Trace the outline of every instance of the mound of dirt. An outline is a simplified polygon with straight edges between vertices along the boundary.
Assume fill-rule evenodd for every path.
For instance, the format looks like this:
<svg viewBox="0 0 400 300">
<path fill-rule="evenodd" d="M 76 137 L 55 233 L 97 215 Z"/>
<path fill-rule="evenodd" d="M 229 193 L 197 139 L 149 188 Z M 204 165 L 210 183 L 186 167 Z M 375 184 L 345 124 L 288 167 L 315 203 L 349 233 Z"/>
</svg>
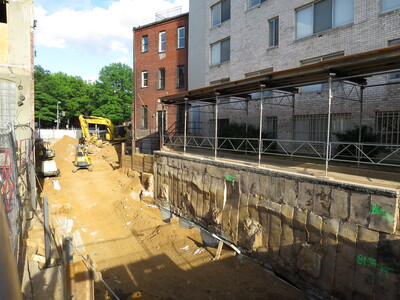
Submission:
<svg viewBox="0 0 400 300">
<path fill-rule="evenodd" d="M 55 151 L 56 155 L 56 158 L 55 158 L 58 168 L 62 169 L 67 168 L 72 168 L 72 163 L 74 159 L 75 155 L 75 145 L 79 144 L 78 143 L 78 140 L 68 136 L 64 136 L 63 138 L 55 142 L 52 146 L 52 147 Z"/>
</svg>

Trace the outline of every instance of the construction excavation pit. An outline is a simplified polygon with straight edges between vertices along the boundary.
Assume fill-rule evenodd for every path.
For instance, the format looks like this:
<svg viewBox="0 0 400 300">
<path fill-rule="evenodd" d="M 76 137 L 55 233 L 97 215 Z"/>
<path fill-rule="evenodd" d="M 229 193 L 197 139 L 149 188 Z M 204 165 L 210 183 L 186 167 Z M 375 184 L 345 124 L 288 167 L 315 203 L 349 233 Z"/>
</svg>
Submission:
<svg viewBox="0 0 400 300">
<path fill-rule="evenodd" d="M 60 171 L 59 177 L 46 177 L 41 179 L 41 201 L 46 198 L 48 202 L 51 237 L 51 258 L 49 262 L 44 261 L 45 254 L 43 236 L 41 223 L 46 212 L 41 212 L 31 226 L 27 240 L 31 283 L 25 285 L 24 295 L 30 294 L 32 299 L 61 299 L 64 292 L 77 299 L 89 299 L 78 295 L 88 295 L 97 299 L 299 299 L 308 299 L 304 292 L 275 275 L 264 266 L 242 253 L 240 249 L 226 241 L 222 242 L 198 224 L 164 211 L 157 206 L 152 195 L 152 175 L 139 173 L 128 168 L 119 168 L 121 145 L 109 145 L 91 150 L 92 172 L 86 169 L 73 170 L 78 140 L 65 136 L 51 145 L 56 154 L 55 160 Z M 53 270 L 50 281 L 46 279 L 45 270 Z M 93 276 L 94 287 L 90 282 Z"/>
</svg>

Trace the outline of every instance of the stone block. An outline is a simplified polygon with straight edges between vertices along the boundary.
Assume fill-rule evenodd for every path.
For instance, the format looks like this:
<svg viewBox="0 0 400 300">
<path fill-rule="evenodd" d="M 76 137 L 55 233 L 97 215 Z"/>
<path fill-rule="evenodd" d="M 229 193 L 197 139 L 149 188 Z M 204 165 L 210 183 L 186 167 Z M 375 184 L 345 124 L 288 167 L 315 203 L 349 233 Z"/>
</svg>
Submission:
<svg viewBox="0 0 400 300">
<path fill-rule="evenodd" d="M 371 213 L 371 203 L 370 194 L 352 192 L 350 197 L 350 217 L 349 221 L 353 223 L 362 225 L 367 226 L 368 224 L 369 217 Z"/>
<path fill-rule="evenodd" d="M 249 214 L 251 218 L 257 221 L 258 221 L 258 208 L 259 198 L 252 194 L 249 195 L 248 208 Z"/>
<path fill-rule="evenodd" d="M 224 185 L 225 179 L 216 179 L 216 204 L 216 208 L 221 211 L 223 210 L 225 198 L 225 183 Z"/>
<path fill-rule="evenodd" d="M 210 200 L 211 202 L 211 182 L 212 178 L 207 174 L 204 174 L 203 179 L 204 180 L 203 185 L 203 219 L 207 219 L 207 217 L 210 211 L 211 205 Z"/>
<path fill-rule="evenodd" d="M 379 239 L 379 233 L 375 231 L 362 227 L 359 228 L 356 246 L 356 259 L 354 278 L 354 292 L 353 296 L 356 298 L 373 298 L 373 291 L 376 269 L 377 257 L 377 251 Z"/>
<path fill-rule="evenodd" d="M 223 166 L 219 167 L 212 165 L 205 165 L 205 169 L 204 173 L 206 173 L 215 178 L 222 180 L 224 179 L 226 174 L 228 174 L 233 176 L 236 174 L 233 174 L 229 168 L 224 168 Z"/>
<path fill-rule="evenodd" d="M 262 251 L 264 255 L 268 255 L 268 243 L 270 228 L 270 216 L 267 202 L 265 199 L 261 199 L 258 206 L 259 217 L 259 221 L 261 226 L 262 236 L 262 244 L 266 251 Z"/>
<path fill-rule="evenodd" d="M 392 198 L 389 197 L 372 195 L 371 198 L 371 213 L 369 227 L 371 229 L 387 233 L 394 233 L 396 229 L 398 220 L 398 199 L 394 197 Z"/>
<path fill-rule="evenodd" d="M 232 240 L 235 244 L 236 243 L 238 239 L 238 231 L 239 217 L 240 197 L 241 197 L 240 184 L 239 182 L 235 182 L 232 190 L 230 196 L 229 195 L 229 188 L 228 191 L 228 198 L 230 198 L 231 204 L 230 224 L 232 225 L 230 227 Z"/>
<path fill-rule="evenodd" d="M 170 176 L 171 187 L 172 193 L 170 194 L 171 196 L 171 205 L 175 207 L 176 205 L 177 207 L 178 192 L 178 182 L 179 184 L 178 177 L 178 169 L 173 168 L 172 170 L 171 168 L 171 178 Z"/>
<path fill-rule="evenodd" d="M 374 292 L 373 292 L 377 299 L 400 299 L 400 283 L 399 279 L 400 265 L 400 235 L 396 234 L 390 234 L 380 233 L 378 247 L 378 261 L 379 266 L 377 266 L 375 279 Z"/>
<path fill-rule="evenodd" d="M 349 192 L 341 189 L 333 188 L 331 192 L 331 198 L 330 203 L 331 201 L 330 212 L 330 217 L 335 218 L 341 219 L 343 220 L 348 218 L 349 216 Z"/>
<path fill-rule="evenodd" d="M 290 179 L 285 179 L 285 192 L 283 200 L 284 203 L 292 206 L 296 206 L 297 205 L 299 189 L 299 185 L 297 181 Z"/>
<path fill-rule="evenodd" d="M 241 172 L 240 175 L 240 188 L 241 192 L 245 194 L 249 194 L 249 192 L 250 180 L 247 172 Z"/>
<path fill-rule="evenodd" d="M 337 237 L 339 230 L 339 220 L 335 219 L 324 218 L 322 228 L 322 246 L 324 254 L 322 263 L 321 268 L 321 272 L 320 277 L 318 281 L 318 285 L 321 289 L 330 293 L 333 287 L 333 283 L 335 279 L 336 256 L 337 246 Z"/>
<path fill-rule="evenodd" d="M 267 194 L 267 199 L 268 199 L 274 202 L 281 203 L 283 202 L 285 190 L 285 180 L 284 178 L 276 177 L 269 177 L 269 191 Z"/>
<path fill-rule="evenodd" d="M 231 231 L 231 216 L 232 206 L 233 194 L 238 193 L 238 189 L 239 183 L 235 181 L 231 181 L 225 180 L 224 185 L 225 183 L 225 188 L 226 190 L 224 194 L 225 199 L 224 202 L 225 203 L 222 212 L 222 232 L 226 234 L 230 235 Z"/>
<path fill-rule="evenodd" d="M 307 232 L 306 228 L 307 218 L 307 211 L 304 211 L 299 208 L 295 207 L 294 209 L 293 226 L 294 231 L 293 229 L 294 240 L 292 248 L 292 251 L 293 257 L 297 259 L 297 257 L 299 254 L 302 247 L 302 244 L 306 242 L 307 240 Z"/>
<path fill-rule="evenodd" d="M 292 225 L 294 214 L 294 207 L 286 204 L 282 204 L 281 209 L 281 214 L 282 232 L 280 244 L 280 256 L 283 262 L 285 267 L 289 270 L 293 270 L 293 265 L 295 261 L 292 256 L 292 246 L 294 242 L 293 225 Z"/>
<path fill-rule="evenodd" d="M 258 196 L 263 193 L 261 191 L 260 180 L 260 175 L 256 173 L 248 173 L 249 187 L 249 194 L 251 195 Z"/>
<path fill-rule="evenodd" d="M 310 211 L 313 209 L 314 195 L 314 185 L 310 183 L 304 182 L 299 182 L 299 189 L 298 204 L 301 209 Z"/>
<path fill-rule="evenodd" d="M 347 222 L 340 222 L 339 224 L 338 243 L 337 247 L 335 273 L 333 284 L 333 295 L 340 299 L 352 299 L 353 293 L 353 275 L 356 262 L 356 243 L 358 231 L 358 226 L 354 224 Z"/>
<path fill-rule="evenodd" d="M 322 217 L 313 213 L 314 212 L 309 212 L 307 218 L 307 224 L 306 226 L 308 234 L 308 242 L 315 245 L 320 245 L 322 236 L 321 234 L 322 226 Z"/>
<path fill-rule="evenodd" d="M 244 246 L 246 243 L 246 236 L 247 236 L 244 230 L 244 221 L 248 216 L 249 218 L 248 205 L 248 195 L 244 193 L 243 192 L 240 196 L 239 213 L 238 235 L 238 242 L 240 246 Z"/>
<path fill-rule="evenodd" d="M 183 193 L 183 170 L 178 170 L 177 173 L 177 191 L 176 208 L 182 207 L 181 206 L 181 200 Z"/>
<path fill-rule="evenodd" d="M 329 186 L 325 185 L 317 185 L 317 183 L 314 187 L 314 203 L 313 212 L 321 216 L 329 217 L 330 213 L 330 205 L 331 207 L 330 199 L 331 189 Z"/>
<path fill-rule="evenodd" d="M 274 202 L 267 201 L 268 208 L 270 217 L 270 229 L 268 241 L 268 246 L 271 260 L 276 262 L 279 260 L 280 240 L 282 232 L 281 217 L 281 205 Z"/>
<path fill-rule="evenodd" d="M 262 174 L 259 174 L 259 186 L 260 186 L 259 190 L 259 194 L 258 194 L 260 198 L 264 198 L 267 199 L 269 188 L 270 190 L 269 182 L 270 184 L 270 177 L 266 175 Z"/>
<path fill-rule="evenodd" d="M 320 276 L 322 256 L 319 250 L 318 252 L 312 245 L 308 244 L 304 244 L 301 250 L 297 261 L 297 265 L 299 269 L 300 270 L 304 272 L 308 275 L 315 279 L 316 279 Z"/>
<path fill-rule="evenodd" d="M 254 251 L 258 248 L 263 246 L 262 243 L 262 232 L 260 223 L 254 220 L 249 217 L 247 217 L 246 219 L 245 217 L 243 224 L 246 237 L 245 247 L 250 250 Z"/>
</svg>

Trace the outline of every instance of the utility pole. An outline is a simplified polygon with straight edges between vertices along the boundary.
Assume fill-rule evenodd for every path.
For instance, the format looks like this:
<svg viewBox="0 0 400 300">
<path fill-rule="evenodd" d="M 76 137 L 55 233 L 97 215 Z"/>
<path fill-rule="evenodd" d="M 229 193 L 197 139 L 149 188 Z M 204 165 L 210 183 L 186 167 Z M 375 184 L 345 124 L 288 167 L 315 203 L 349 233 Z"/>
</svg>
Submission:
<svg viewBox="0 0 400 300">
<path fill-rule="evenodd" d="M 59 104 L 60 104 L 62 103 L 58 101 L 57 104 L 57 123 L 56 128 L 58 131 L 59 127 L 59 120 L 60 122 L 59 113 Z"/>
</svg>

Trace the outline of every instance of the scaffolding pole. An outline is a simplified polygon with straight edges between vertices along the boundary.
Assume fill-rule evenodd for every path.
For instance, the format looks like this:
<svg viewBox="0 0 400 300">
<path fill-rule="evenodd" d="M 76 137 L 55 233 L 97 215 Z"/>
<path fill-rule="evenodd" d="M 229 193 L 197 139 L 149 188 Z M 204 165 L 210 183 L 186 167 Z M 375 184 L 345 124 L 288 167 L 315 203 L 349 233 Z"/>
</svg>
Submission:
<svg viewBox="0 0 400 300">
<path fill-rule="evenodd" d="M 184 98 L 185 102 L 184 107 L 184 154 L 186 154 L 187 142 L 187 120 L 188 108 L 187 104 L 188 98 Z"/>
<path fill-rule="evenodd" d="M 162 104 L 161 117 L 161 137 L 160 146 L 160 150 L 162 150 L 164 145 L 164 129 L 165 131 L 164 127 L 165 119 L 164 113 L 165 114 L 164 108 L 164 104 Z"/>
<path fill-rule="evenodd" d="M 219 97 L 219 93 L 216 93 L 215 112 L 214 110 L 215 116 L 215 135 L 214 148 L 215 146 L 214 153 L 214 157 L 215 161 L 217 158 L 218 140 L 218 111 Z"/>
<path fill-rule="evenodd" d="M 295 120 L 294 122 L 295 118 L 295 95 L 293 92 L 292 97 L 292 121 L 291 119 L 292 125 L 292 140 L 296 139 L 295 138 Z"/>
<path fill-rule="evenodd" d="M 259 144 L 258 163 L 260 167 L 261 165 L 261 155 L 263 150 L 262 131 L 262 127 L 263 109 L 264 91 L 265 85 L 261 84 L 260 87 L 260 93 L 261 91 L 260 98 L 260 106 L 259 125 Z"/>
<path fill-rule="evenodd" d="M 331 109 L 332 100 L 333 96 L 332 89 L 332 77 L 336 76 L 335 75 L 334 73 L 331 73 L 330 72 L 328 81 L 329 85 L 328 107 L 327 129 L 326 151 L 325 168 L 325 175 L 327 178 L 328 174 L 329 159 L 330 153 L 329 155 L 330 149 L 330 137 Z"/>
<path fill-rule="evenodd" d="M 362 130 L 363 112 L 363 96 L 365 87 L 366 86 L 362 85 L 360 87 L 360 109 L 359 122 L 359 126 L 358 139 L 359 147 L 361 147 L 362 137 Z M 357 150 L 358 154 L 357 157 L 358 165 L 359 165 L 361 157 L 361 153 L 360 149 Z"/>
</svg>

